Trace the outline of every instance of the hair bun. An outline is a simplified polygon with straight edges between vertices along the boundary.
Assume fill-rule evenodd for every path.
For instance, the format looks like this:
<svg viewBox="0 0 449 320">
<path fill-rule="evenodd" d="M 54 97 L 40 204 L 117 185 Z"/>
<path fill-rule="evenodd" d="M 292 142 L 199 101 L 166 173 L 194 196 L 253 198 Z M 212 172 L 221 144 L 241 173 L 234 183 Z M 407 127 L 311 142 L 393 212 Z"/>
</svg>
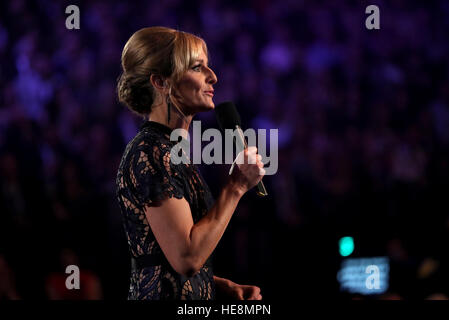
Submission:
<svg viewBox="0 0 449 320">
<path fill-rule="evenodd" d="M 149 77 L 145 78 L 140 76 L 135 76 L 125 72 L 119 78 L 117 87 L 118 91 L 118 97 L 120 102 L 124 104 L 132 111 L 140 115 L 144 115 L 150 113 L 153 100 L 153 89 Z"/>
</svg>

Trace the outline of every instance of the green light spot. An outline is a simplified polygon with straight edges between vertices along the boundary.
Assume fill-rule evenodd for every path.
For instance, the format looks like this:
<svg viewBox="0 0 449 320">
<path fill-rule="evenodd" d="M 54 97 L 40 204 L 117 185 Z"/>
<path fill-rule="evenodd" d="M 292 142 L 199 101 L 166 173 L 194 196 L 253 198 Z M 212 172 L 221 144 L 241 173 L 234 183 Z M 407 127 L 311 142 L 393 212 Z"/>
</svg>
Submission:
<svg viewBox="0 0 449 320">
<path fill-rule="evenodd" d="M 344 237 L 339 240 L 339 251 L 341 256 L 348 256 L 353 253 L 354 249 L 354 241 L 352 237 Z"/>
</svg>

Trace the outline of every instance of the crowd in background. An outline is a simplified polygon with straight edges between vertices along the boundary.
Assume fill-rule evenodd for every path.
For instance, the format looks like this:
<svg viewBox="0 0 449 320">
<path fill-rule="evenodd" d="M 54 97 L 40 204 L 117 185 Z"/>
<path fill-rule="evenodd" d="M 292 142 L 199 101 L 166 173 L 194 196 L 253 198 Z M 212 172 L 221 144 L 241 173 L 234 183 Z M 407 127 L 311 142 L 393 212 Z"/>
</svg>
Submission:
<svg viewBox="0 0 449 320">
<path fill-rule="evenodd" d="M 132 33 L 143 27 L 161 25 L 193 33 L 203 38 L 208 46 L 211 66 L 219 78 L 215 88 L 215 104 L 230 99 L 237 105 L 244 127 L 279 129 L 279 168 L 277 174 L 263 178 L 270 196 L 261 200 L 252 192 L 244 196 L 214 256 L 216 274 L 241 283 L 261 286 L 264 298 L 315 297 L 344 297 L 338 286 L 336 275 L 341 259 L 336 243 L 341 236 L 353 236 L 356 244 L 353 256 L 387 256 L 391 260 L 390 289 L 378 299 L 445 298 L 449 295 L 448 261 L 449 195 L 449 2 L 444 0 L 424 2 L 399 0 L 375 1 L 380 9 L 380 30 L 366 30 L 365 1 L 180 1 L 77 1 L 73 3 L 45 0 L 28 1 L 16 0 L 0 3 L 0 299 L 79 299 L 126 298 L 129 278 L 129 254 L 115 192 L 115 178 L 124 147 L 137 132 L 142 120 L 118 103 L 115 89 L 120 70 L 121 50 Z M 228 166 L 202 165 L 201 170 L 215 197 L 225 181 Z M 64 286 L 65 267 L 70 264 L 80 265 L 83 290 L 68 293 Z M 77 4 L 80 10 L 80 30 L 68 30 L 65 26 L 65 6 Z M 194 120 L 201 120 L 203 129 L 217 126 L 214 113 L 199 114 Z"/>
</svg>

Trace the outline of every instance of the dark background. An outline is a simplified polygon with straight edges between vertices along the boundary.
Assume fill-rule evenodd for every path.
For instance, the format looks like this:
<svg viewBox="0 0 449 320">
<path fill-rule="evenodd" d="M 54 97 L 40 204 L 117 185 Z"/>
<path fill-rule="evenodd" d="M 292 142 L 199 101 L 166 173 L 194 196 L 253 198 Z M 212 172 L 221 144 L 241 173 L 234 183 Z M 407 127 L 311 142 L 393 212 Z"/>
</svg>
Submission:
<svg viewBox="0 0 449 320">
<path fill-rule="evenodd" d="M 226 1 L 39 1 L 13 0 L 0 2 L 0 294 L 0 298 L 53 299 L 66 264 L 77 263 L 87 275 L 85 282 L 97 286 L 71 298 L 125 299 L 128 291 L 129 255 L 115 192 L 115 177 L 125 145 L 135 135 L 142 120 L 118 103 L 115 88 L 122 48 L 131 34 L 143 27 L 161 25 L 197 34 L 208 44 L 211 65 L 217 76 L 215 103 L 233 99 L 246 127 L 279 129 L 279 169 L 276 175 L 263 178 L 270 196 L 261 200 L 252 192 L 244 196 L 216 250 L 215 273 L 239 283 L 259 285 L 265 299 L 306 298 L 365 298 L 339 292 L 336 276 L 341 260 L 338 251 L 338 239 L 343 236 L 355 237 L 355 250 L 351 257 L 388 256 L 391 264 L 390 287 L 386 294 L 368 299 L 407 299 L 448 298 L 447 249 L 449 219 L 449 86 L 448 67 L 449 1 L 433 1 Z M 224 183 L 228 166 L 201 166 L 202 172 L 215 196 Z M 81 29 L 67 31 L 65 8 L 70 4 L 79 5 L 81 16 Z M 367 30 L 365 8 L 372 3 L 380 7 L 380 30 Z M 216 127 L 215 114 L 198 114 L 204 128 Z"/>
</svg>

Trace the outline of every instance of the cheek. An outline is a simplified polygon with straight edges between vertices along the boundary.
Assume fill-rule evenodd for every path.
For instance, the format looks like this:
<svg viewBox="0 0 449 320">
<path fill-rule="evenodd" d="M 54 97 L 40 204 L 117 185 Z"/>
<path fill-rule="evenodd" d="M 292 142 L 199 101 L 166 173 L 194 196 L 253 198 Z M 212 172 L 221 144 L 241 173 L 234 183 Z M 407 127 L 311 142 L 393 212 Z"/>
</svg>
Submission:
<svg viewBox="0 0 449 320">
<path fill-rule="evenodd" d="M 205 74 L 192 71 L 188 71 L 178 83 L 178 92 L 180 96 L 180 102 L 184 104 L 186 108 L 191 108 L 196 112 L 209 108 L 213 105 L 212 99 L 203 92 L 207 87 L 211 87 L 206 84 L 206 76 Z"/>
<path fill-rule="evenodd" d="M 182 95 L 186 100 L 193 101 L 197 100 L 201 98 L 202 88 L 201 84 L 193 79 L 189 79 L 182 83 L 180 87 L 180 92 Z"/>
</svg>

